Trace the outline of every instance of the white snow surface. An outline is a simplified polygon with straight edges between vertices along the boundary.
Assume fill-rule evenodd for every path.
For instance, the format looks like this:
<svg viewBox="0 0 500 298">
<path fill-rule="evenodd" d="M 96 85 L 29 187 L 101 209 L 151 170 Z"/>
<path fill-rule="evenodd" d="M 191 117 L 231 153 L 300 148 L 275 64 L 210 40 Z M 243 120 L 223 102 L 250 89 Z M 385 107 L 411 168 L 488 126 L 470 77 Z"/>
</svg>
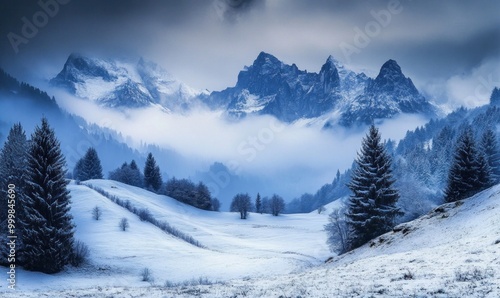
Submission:
<svg viewBox="0 0 500 298">
<path fill-rule="evenodd" d="M 143 223 L 98 194 L 83 186 L 72 185 L 73 213 L 78 226 L 76 237 L 87 242 L 93 251 L 91 264 L 82 269 L 74 269 L 52 276 L 20 270 L 18 274 L 18 289 L 15 294 L 2 288 L 4 297 L 73 297 L 77 296 L 98 297 L 500 297 L 500 184 L 464 201 L 442 205 L 423 217 L 398 226 L 392 231 L 349 253 L 331 258 L 326 264 L 321 261 L 328 255 L 324 242 L 326 237 L 322 229 L 328 215 L 315 213 L 274 217 L 254 214 L 246 221 L 239 220 L 235 214 L 205 212 L 183 205 L 165 197 L 154 195 L 142 190 L 111 181 L 97 180 L 88 182 L 118 196 L 130 199 L 132 203 L 148 207 L 156 217 L 162 216 L 174 226 L 191 235 L 210 249 L 198 249 L 158 231 L 149 224 Z M 205 276 L 214 283 L 209 285 L 185 285 L 164 287 L 164 280 L 179 280 Z M 141 281 L 138 272 L 145 267 L 151 267 L 155 279 L 155 286 Z M 129 232 L 122 232 L 117 229 L 118 219 L 127 215 L 131 225 Z M 97 204 L 104 209 L 102 221 L 91 220 L 90 210 Z M 336 204 L 327 207 L 331 209 L 337 208 Z"/>
<path fill-rule="evenodd" d="M 272 216 L 268 214 L 250 214 L 247 220 L 241 220 L 238 213 L 213 212 L 201 210 L 184 204 L 166 196 L 155 194 L 145 190 L 110 180 L 91 180 L 83 183 L 100 188 L 122 200 L 129 200 L 132 205 L 138 208 L 147 208 L 156 219 L 166 222 L 197 240 L 207 248 L 200 248 L 164 232 L 150 223 L 140 221 L 138 217 L 85 185 L 69 184 L 72 198 L 71 212 L 76 226 L 75 238 L 87 244 L 90 249 L 90 263 L 81 269 L 69 268 L 64 272 L 53 275 L 18 270 L 18 291 L 47 290 L 60 290 L 70 287 L 85 288 L 99 286 L 103 287 L 136 285 L 143 286 L 150 284 L 141 282 L 140 273 L 146 267 L 152 271 L 156 282 L 163 285 L 166 280 L 177 282 L 203 277 L 213 280 L 224 281 L 237 278 L 264 277 L 295 272 L 321 264 L 329 255 L 323 227 L 327 220 L 326 215 L 305 214 Z M 92 210 L 96 205 L 102 210 L 102 218 L 97 221 L 92 218 Z M 124 217 L 128 219 L 130 227 L 126 232 L 120 230 L 119 221 Z"/>
</svg>

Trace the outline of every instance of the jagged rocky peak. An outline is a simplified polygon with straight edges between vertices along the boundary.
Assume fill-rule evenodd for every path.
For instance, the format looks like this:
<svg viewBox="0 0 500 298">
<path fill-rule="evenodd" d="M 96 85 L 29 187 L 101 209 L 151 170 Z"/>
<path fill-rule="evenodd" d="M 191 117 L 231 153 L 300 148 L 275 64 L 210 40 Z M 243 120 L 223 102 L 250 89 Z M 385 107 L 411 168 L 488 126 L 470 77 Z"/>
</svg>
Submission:
<svg viewBox="0 0 500 298">
<path fill-rule="evenodd" d="M 263 52 L 260 52 L 253 64 L 255 66 L 259 66 L 267 64 L 268 65 L 280 65 L 281 63 L 281 61 L 279 60 L 274 56 L 268 53 L 261 51 Z"/>
<path fill-rule="evenodd" d="M 267 75 L 273 73 L 279 72 L 281 68 L 283 63 L 274 56 L 270 54 L 264 52 L 260 52 L 258 56 L 249 69 L 250 70 L 256 71 L 258 74 L 263 75 Z"/>
<path fill-rule="evenodd" d="M 65 63 L 61 72 L 49 82 L 54 85 L 68 88 L 70 91 L 75 92 L 75 84 L 83 81 L 87 77 L 99 77 L 108 82 L 116 79 L 107 69 L 105 63 L 100 63 L 96 60 L 87 58 L 77 53 L 70 54 Z"/>
<path fill-rule="evenodd" d="M 416 95 L 419 93 L 410 78 L 405 77 L 398 63 L 394 60 L 391 59 L 383 64 L 378 75 L 375 79 L 373 83 L 372 87 L 381 91 L 390 91 L 396 89 L 406 89 L 410 94 Z"/>
<path fill-rule="evenodd" d="M 336 65 L 339 63 L 330 55 L 325 63 L 322 67 L 319 74 L 321 83 L 325 94 L 330 92 L 334 89 L 340 87 L 340 79 L 338 71 Z"/>
<path fill-rule="evenodd" d="M 395 80 L 394 79 L 406 78 L 405 77 L 402 72 L 401 68 L 395 60 L 389 59 L 391 60 L 389 60 L 383 64 L 377 77 L 376 80 L 380 80 L 384 78 Z"/>
</svg>

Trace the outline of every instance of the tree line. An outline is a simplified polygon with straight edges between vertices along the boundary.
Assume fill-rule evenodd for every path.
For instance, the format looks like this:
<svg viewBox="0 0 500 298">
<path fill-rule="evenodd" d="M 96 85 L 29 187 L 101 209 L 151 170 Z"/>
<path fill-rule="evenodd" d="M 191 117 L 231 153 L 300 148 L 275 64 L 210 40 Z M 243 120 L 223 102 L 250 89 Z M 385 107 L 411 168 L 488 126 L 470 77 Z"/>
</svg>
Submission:
<svg viewBox="0 0 500 298">
<path fill-rule="evenodd" d="M 396 205 L 400 196 L 395 186 L 393 171 L 392 158 L 387 152 L 387 148 L 381 141 L 380 133 L 375 126 L 371 125 L 367 134 L 363 140 L 361 149 L 356 159 L 351 179 L 347 185 L 351 192 L 346 208 L 334 211 L 329 217 L 329 223 L 324 227 L 328 234 L 328 243 L 333 251 L 344 253 L 361 246 L 378 236 L 392 230 L 398 217 L 404 214 Z M 472 128 L 466 124 L 457 140 L 452 156 L 451 163 L 447 176 L 447 182 L 444 191 L 444 202 L 453 202 L 471 197 L 475 194 L 500 182 L 500 155 L 495 133 L 491 128 L 487 129 L 478 142 L 474 136 Z"/>
<path fill-rule="evenodd" d="M 13 126 L 0 153 L 0 179 L 2 195 L 1 233 L 5 235 L 15 235 L 16 252 L 14 257 L 16 265 L 22 265 L 26 270 L 40 271 L 46 273 L 55 273 L 61 271 L 67 264 L 78 264 L 77 253 L 79 242 L 74 240 L 74 231 L 75 227 L 70 212 L 70 195 L 67 187 L 65 158 L 61 152 L 60 144 L 47 120 L 43 118 L 40 125 L 36 127 L 29 141 L 20 123 Z M 13 225 L 2 224 L 8 219 L 5 209 L 7 195 L 15 201 L 12 205 L 14 211 L 9 218 Z M 2 253 L 1 264 L 8 265 L 8 258 L 12 260 L 11 253 L 2 245 Z M 14 193 L 7 190 L 14 189 Z"/>
</svg>

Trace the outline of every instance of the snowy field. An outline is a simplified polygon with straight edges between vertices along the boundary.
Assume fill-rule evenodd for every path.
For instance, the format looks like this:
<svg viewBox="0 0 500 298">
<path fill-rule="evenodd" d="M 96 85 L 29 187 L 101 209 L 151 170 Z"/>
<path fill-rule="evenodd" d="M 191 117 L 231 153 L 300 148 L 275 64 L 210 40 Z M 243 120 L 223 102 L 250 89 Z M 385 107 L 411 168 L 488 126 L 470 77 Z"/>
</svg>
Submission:
<svg viewBox="0 0 500 298">
<path fill-rule="evenodd" d="M 142 222 L 134 215 L 85 186 L 70 185 L 73 200 L 72 211 L 77 225 L 76 238 L 85 241 L 91 249 L 91 263 L 80 269 L 71 269 L 53 276 L 23 271 L 18 272 L 18 289 L 16 293 L 8 292 L 3 285 L 1 297 L 264 297 L 500 297 L 500 186 L 496 186 L 462 202 L 447 204 L 416 220 L 396 227 L 395 231 L 385 234 L 357 250 L 323 263 L 330 255 L 325 243 L 326 235 L 322 229 L 328 218 L 325 214 L 286 215 L 275 217 L 268 215 L 251 214 L 248 220 L 240 220 L 237 214 L 200 211 L 163 196 L 157 196 L 146 191 L 111 181 L 95 180 L 86 182 L 101 188 L 140 207 L 147 207 L 156 218 L 168 221 L 173 226 L 190 235 L 208 248 L 202 249 L 166 234 L 150 224 Z M 141 282 L 140 272 L 145 266 L 151 270 L 155 281 Z M 127 217 L 131 228 L 124 233 L 117 227 L 121 217 Z M 103 211 L 102 220 L 92 220 L 91 211 L 97 204 Z M 201 278 L 204 285 L 190 285 L 187 281 Z"/>
<path fill-rule="evenodd" d="M 53 275 L 48 275 L 18 270 L 17 281 L 18 291 L 45 290 L 53 289 L 124 286 L 146 287 L 152 284 L 164 285 L 166 281 L 178 283 L 193 279 L 206 279 L 212 281 L 226 281 L 237 278 L 264 277 L 295 272 L 321 264 L 330 254 L 325 242 L 326 236 L 322 228 L 327 221 L 326 214 L 281 215 L 277 217 L 266 214 L 250 214 L 247 220 L 241 220 L 238 213 L 211 212 L 197 209 L 165 196 L 157 195 L 139 188 L 108 180 L 92 180 L 85 183 L 102 189 L 124 201 L 129 200 L 132 206 L 139 208 L 147 208 L 156 219 L 167 222 L 172 226 L 196 239 L 207 248 L 199 248 L 166 233 L 150 223 L 140 221 L 138 217 L 85 185 L 70 184 L 69 188 L 72 198 L 72 213 L 76 227 L 75 238 L 89 245 L 91 262 L 82 269 L 69 268 L 68 271 Z M 155 282 L 141 282 L 141 271 L 147 267 L 152 273 Z M 102 218 L 97 221 L 92 218 L 92 210 L 96 205 L 102 210 Z M 128 219 L 130 227 L 126 232 L 120 230 L 119 223 L 123 217 Z"/>
</svg>

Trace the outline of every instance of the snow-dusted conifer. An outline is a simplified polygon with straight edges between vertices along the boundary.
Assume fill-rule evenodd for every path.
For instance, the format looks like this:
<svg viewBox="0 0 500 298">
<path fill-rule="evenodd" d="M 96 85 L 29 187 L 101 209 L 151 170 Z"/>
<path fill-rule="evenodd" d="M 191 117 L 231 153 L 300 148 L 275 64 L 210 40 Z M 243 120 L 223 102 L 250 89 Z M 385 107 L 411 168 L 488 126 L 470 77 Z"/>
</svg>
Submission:
<svg viewBox="0 0 500 298">
<path fill-rule="evenodd" d="M 161 186 L 162 182 L 162 180 L 159 167 L 156 164 L 156 162 L 152 154 L 153 153 L 149 153 L 146 160 L 144 171 L 144 187 L 147 189 L 151 189 L 155 191 L 158 191 Z"/>
<path fill-rule="evenodd" d="M 10 131 L 4 146 L 0 152 L 0 201 L 2 204 L 0 215 L 0 223 L 6 219 L 7 215 L 7 201 L 6 203 L 8 186 L 10 184 L 15 185 L 16 197 L 16 209 L 15 209 L 19 216 L 20 211 L 19 207 L 23 205 L 22 203 L 24 191 L 27 163 L 27 140 L 26 135 L 20 123 L 14 124 Z"/>
<path fill-rule="evenodd" d="M 482 137 L 481 144 L 481 148 L 483 153 L 491 172 L 491 179 L 494 184 L 500 182 L 500 153 L 497 141 L 495 132 L 491 129 L 487 129 Z"/>
<path fill-rule="evenodd" d="M 86 153 L 77 163 L 74 170 L 73 175 L 75 179 L 82 181 L 93 179 L 103 179 L 102 168 L 101 163 L 96 150 L 91 146 L 86 152 Z"/>
<path fill-rule="evenodd" d="M 84 162 L 83 158 L 80 158 L 76 163 L 74 167 L 72 175 L 73 175 L 73 179 L 80 181 L 83 181 L 79 178 L 81 178 L 83 167 Z"/>
<path fill-rule="evenodd" d="M 264 213 L 262 211 L 262 203 L 260 193 L 258 193 L 256 199 L 255 205 L 256 209 L 256 213 L 262 213 L 260 214 Z"/>
<path fill-rule="evenodd" d="M 60 150 L 60 144 L 53 131 L 49 126 L 47 119 L 43 118 L 40 126 L 36 128 L 31 138 L 31 143 L 28 153 L 28 161 L 26 185 L 26 195 L 24 208 L 25 214 L 22 225 L 25 248 L 22 255 L 25 269 L 47 273 L 55 273 L 60 271 L 70 262 L 73 251 L 73 240 L 74 227 L 70 213 L 70 195 L 66 187 L 68 183 L 65 179 L 66 172 L 65 167 L 65 159 Z"/>
<path fill-rule="evenodd" d="M 196 207 L 205 210 L 212 210 L 212 200 L 210 192 L 208 188 L 204 183 L 200 182 L 199 183 L 196 187 L 196 192 L 195 190 L 196 196 Z"/>
<path fill-rule="evenodd" d="M 349 229 L 347 243 L 350 249 L 357 248 L 372 239 L 388 231 L 393 227 L 396 216 L 401 214 L 400 210 L 395 206 L 400 194 L 393 186 L 394 181 L 391 167 L 392 161 L 381 142 L 381 138 L 378 129 L 371 125 L 368 134 L 363 140 L 362 147 L 357 159 L 355 169 L 348 187 L 353 193 L 348 202 L 348 209 L 346 215 L 347 224 Z"/>
<path fill-rule="evenodd" d="M 134 186 L 139 187 L 143 187 L 143 178 L 141 173 L 137 166 L 136 162 L 133 159 L 129 166 L 128 162 L 123 163 L 121 167 L 109 173 L 109 179 L 117 181 Z"/>
<path fill-rule="evenodd" d="M 476 149 L 473 133 L 471 127 L 466 127 L 458 139 L 458 141 L 448 177 L 448 183 L 445 192 L 445 199 L 448 203 L 467 198 L 488 187 L 491 183 L 489 168 L 483 154 Z"/>
<path fill-rule="evenodd" d="M 132 160 L 129 167 L 130 169 L 130 173 L 128 173 L 130 177 L 130 182 L 129 184 L 134 186 L 141 187 L 142 187 L 143 183 L 143 179 L 142 174 L 137 165 L 135 161 L 136 160 Z"/>
</svg>

